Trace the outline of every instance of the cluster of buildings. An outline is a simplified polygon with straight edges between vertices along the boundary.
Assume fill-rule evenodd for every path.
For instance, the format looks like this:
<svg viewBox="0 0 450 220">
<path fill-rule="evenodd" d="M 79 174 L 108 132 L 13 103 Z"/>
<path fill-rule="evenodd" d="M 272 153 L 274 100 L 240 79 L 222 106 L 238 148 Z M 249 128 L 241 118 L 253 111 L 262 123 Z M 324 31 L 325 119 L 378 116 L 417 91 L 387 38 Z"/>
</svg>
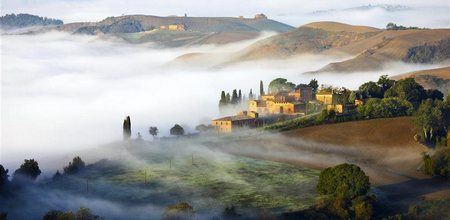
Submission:
<svg viewBox="0 0 450 220">
<path fill-rule="evenodd" d="M 274 94 L 262 95 L 256 100 L 249 100 L 248 105 L 248 110 L 240 112 L 237 115 L 224 117 L 212 120 L 212 124 L 218 133 L 229 133 L 237 129 L 245 127 L 252 128 L 262 125 L 264 120 L 261 118 L 268 117 L 304 115 L 320 111 L 323 109 L 331 110 L 332 109 L 337 113 L 343 113 L 348 110 L 342 95 L 334 92 L 325 90 L 315 93 L 312 87 L 305 85 L 299 85 L 295 90 L 288 92 L 281 92 Z"/>
</svg>

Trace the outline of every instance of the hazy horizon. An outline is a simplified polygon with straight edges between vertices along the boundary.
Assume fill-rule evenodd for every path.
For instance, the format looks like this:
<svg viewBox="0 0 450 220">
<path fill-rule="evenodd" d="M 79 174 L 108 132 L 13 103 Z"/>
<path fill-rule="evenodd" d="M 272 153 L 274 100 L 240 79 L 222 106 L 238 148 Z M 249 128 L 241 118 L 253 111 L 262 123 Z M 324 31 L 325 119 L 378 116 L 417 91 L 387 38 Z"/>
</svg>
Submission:
<svg viewBox="0 0 450 220">
<path fill-rule="evenodd" d="M 32 1 L 22 0 L 1 0 L 1 14 L 14 13 L 27 13 L 61 19 L 66 23 L 74 22 L 99 21 L 107 17 L 125 15 L 140 14 L 162 16 L 169 16 L 173 15 L 182 16 L 186 13 L 189 17 L 236 17 L 240 16 L 251 17 L 258 13 L 264 13 L 270 18 L 296 27 L 315 21 L 334 21 L 358 25 L 366 25 L 381 28 L 385 27 L 388 22 L 394 22 L 402 25 L 435 28 L 450 28 L 449 7 L 449 2 L 445 0 L 426 2 L 417 0 L 411 1 L 404 0 L 394 2 L 385 0 L 377 1 L 360 1 L 352 0 L 340 2 L 324 1 L 297 1 L 293 0 L 273 1 L 222 1 L 201 1 L 191 2 L 171 0 L 167 1 L 139 1 L 125 2 L 117 0 L 112 1 L 100 0 L 81 1 L 59 0 Z M 378 7 L 362 8 L 369 5 Z"/>
</svg>

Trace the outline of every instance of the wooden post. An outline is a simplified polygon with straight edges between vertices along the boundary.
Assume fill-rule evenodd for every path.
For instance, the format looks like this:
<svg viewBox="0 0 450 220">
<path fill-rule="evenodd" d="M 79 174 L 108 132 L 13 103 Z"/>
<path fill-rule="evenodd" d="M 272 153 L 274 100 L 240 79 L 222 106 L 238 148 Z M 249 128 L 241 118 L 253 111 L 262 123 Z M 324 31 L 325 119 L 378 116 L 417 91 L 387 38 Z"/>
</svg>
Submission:
<svg viewBox="0 0 450 220">
<path fill-rule="evenodd" d="M 89 185 L 88 178 L 86 178 L 86 191 L 88 194 L 89 190 Z"/>
<path fill-rule="evenodd" d="M 194 165 L 194 154 L 192 152 L 192 165 Z"/>
<path fill-rule="evenodd" d="M 171 158 L 169 161 L 169 169 L 171 169 Z"/>
</svg>

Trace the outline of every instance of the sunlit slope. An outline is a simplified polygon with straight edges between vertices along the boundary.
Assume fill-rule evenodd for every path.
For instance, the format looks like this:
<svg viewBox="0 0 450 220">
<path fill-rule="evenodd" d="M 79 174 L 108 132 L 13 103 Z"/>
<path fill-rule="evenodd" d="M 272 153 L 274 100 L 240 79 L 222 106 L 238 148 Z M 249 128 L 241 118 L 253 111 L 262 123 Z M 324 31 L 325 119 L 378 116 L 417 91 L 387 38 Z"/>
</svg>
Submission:
<svg viewBox="0 0 450 220">
<path fill-rule="evenodd" d="M 449 67 L 421 70 L 402 74 L 391 77 L 391 78 L 396 80 L 406 78 L 412 77 L 413 78 L 426 89 L 437 89 L 441 91 L 445 95 L 449 94 L 450 90 L 450 65 Z"/>
<path fill-rule="evenodd" d="M 328 71 L 344 72 L 365 71 L 375 70 L 380 68 L 385 64 L 389 62 L 402 62 L 407 58 L 408 50 L 418 46 L 438 44 L 439 41 L 450 39 L 450 29 L 428 29 L 426 30 L 411 30 L 389 31 L 384 31 L 372 37 L 335 49 L 337 51 L 355 55 L 355 57 L 351 59 L 336 63 L 332 63 L 319 70 L 319 72 Z"/>
<path fill-rule="evenodd" d="M 365 26 L 357 26 L 333 22 L 316 22 L 307 24 L 289 32 L 280 34 L 257 42 L 237 54 L 235 58 L 226 63 L 231 64 L 245 61 L 263 59 L 282 59 L 305 54 L 344 55 L 343 57 L 352 56 L 340 62 L 330 64 L 314 72 L 344 72 L 367 71 L 374 70 L 382 68 L 384 64 L 391 62 L 409 62 L 407 59 L 409 50 L 417 46 L 436 45 L 450 38 L 450 29 L 430 29 L 392 30 L 383 30 Z M 450 56 L 446 48 L 440 48 L 447 57 Z M 432 60 L 429 62 L 436 62 Z"/>
<path fill-rule="evenodd" d="M 446 66 L 448 67 L 437 68 L 433 69 L 429 69 L 417 71 L 410 72 L 402 74 L 401 74 L 391 77 L 392 79 L 399 80 L 399 79 L 412 77 L 416 78 L 420 76 L 432 76 L 444 79 L 450 79 L 450 66 Z"/>
<path fill-rule="evenodd" d="M 265 58 L 283 58 L 306 53 L 320 53 L 333 48 L 340 47 L 357 42 L 375 35 L 381 30 L 373 28 L 361 26 L 355 26 L 332 22 L 321 22 L 319 23 L 313 23 L 302 26 L 292 31 L 268 38 L 255 43 L 243 51 L 241 56 L 234 61 L 240 61 Z"/>
</svg>

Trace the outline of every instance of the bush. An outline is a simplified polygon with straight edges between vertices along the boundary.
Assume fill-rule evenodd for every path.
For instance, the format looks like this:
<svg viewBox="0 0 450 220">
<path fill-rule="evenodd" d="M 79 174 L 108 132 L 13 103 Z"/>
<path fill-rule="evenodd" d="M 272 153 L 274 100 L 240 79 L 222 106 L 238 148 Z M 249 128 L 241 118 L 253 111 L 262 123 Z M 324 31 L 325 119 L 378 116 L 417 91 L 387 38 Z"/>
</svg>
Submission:
<svg viewBox="0 0 450 220">
<path fill-rule="evenodd" d="M 357 196 L 366 195 L 370 189 L 370 185 L 369 178 L 358 166 L 351 164 L 344 163 L 340 165 L 323 170 L 320 174 L 318 183 L 316 188 L 318 193 L 324 195 L 329 195 L 343 197 L 347 197 L 352 198 Z"/>
<path fill-rule="evenodd" d="M 191 206 L 187 203 L 183 202 L 168 206 L 162 216 L 162 220 L 186 220 L 195 219 L 195 213 L 192 206 Z"/>
</svg>

